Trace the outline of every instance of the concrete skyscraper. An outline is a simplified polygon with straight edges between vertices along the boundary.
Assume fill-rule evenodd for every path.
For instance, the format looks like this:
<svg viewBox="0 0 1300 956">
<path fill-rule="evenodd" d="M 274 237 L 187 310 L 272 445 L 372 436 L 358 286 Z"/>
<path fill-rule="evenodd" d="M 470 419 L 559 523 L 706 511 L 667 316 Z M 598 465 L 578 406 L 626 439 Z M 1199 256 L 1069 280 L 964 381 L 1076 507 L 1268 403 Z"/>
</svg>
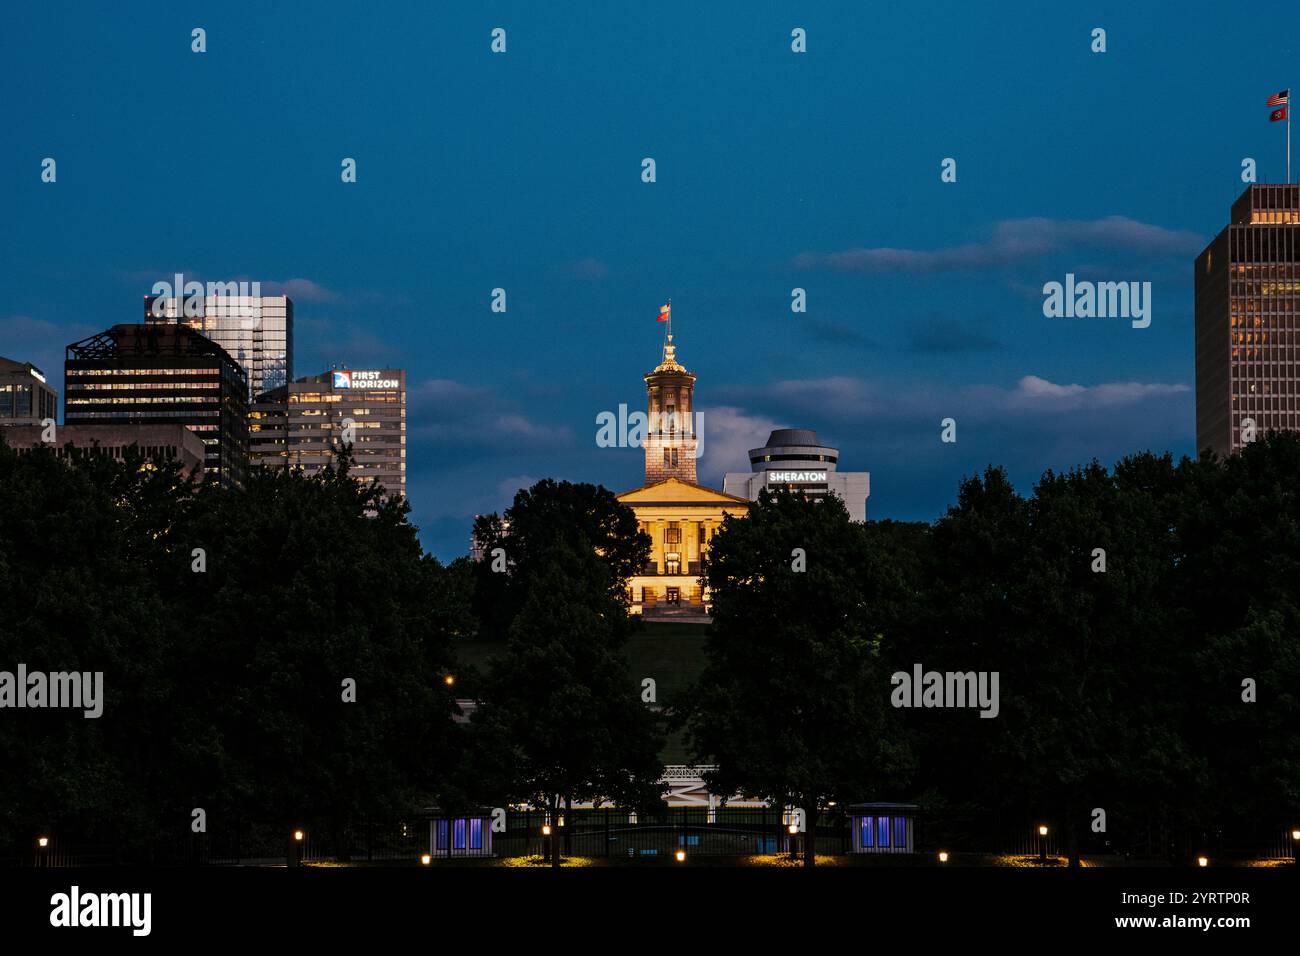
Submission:
<svg viewBox="0 0 1300 956">
<path fill-rule="evenodd" d="M 1210 449 L 1223 456 L 1238 450 L 1255 436 L 1271 430 L 1300 430 L 1297 384 L 1300 379 L 1300 185 L 1250 185 L 1234 203 L 1229 223 L 1195 260 L 1196 443 L 1198 453 Z"/>
</svg>

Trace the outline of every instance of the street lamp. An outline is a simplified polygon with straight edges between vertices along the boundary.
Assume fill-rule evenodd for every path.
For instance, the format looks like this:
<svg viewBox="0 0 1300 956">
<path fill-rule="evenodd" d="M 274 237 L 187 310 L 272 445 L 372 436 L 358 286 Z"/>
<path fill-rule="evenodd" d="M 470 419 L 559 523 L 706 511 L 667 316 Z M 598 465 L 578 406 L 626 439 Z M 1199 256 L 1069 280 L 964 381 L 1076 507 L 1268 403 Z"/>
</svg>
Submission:
<svg viewBox="0 0 1300 956">
<path fill-rule="evenodd" d="M 1208 866 L 1209 861 L 1206 856 L 1199 856 L 1197 859 L 1198 866 L 1203 868 Z"/>
<path fill-rule="evenodd" d="M 45 836 L 40 836 L 42 837 L 38 837 L 37 842 L 38 847 L 43 849 L 47 847 L 49 842 L 49 838 Z"/>
<path fill-rule="evenodd" d="M 544 824 L 542 828 L 542 835 L 548 837 L 552 834 L 552 827 L 548 824 Z"/>
<path fill-rule="evenodd" d="M 449 674 L 444 677 L 444 681 L 445 685 L 449 687 L 454 685 L 455 681 L 454 675 Z"/>
<path fill-rule="evenodd" d="M 949 855 L 947 851 L 940 851 L 938 855 L 939 862 L 942 864 L 947 863 L 949 859 Z"/>
<path fill-rule="evenodd" d="M 684 850 L 678 849 L 676 852 L 675 857 L 677 862 L 684 862 L 686 858 L 686 854 Z"/>
<path fill-rule="evenodd" d="M 422 854 L 420 860 L 423 865 L 430 865 L 432 857 L 430 853 Z"/>
<path fill-rule="evenodd" d="M 1045 825 L 1039 825 L 1037 829 L 1040 840 L 1039 861 L 1045 863 L 1047 859 L 1047 836 L 1050 829 Z"/>
<path fill-rule="evenodd" d="M 293 833 L 293 838 L 295 842 L 299 842 L 303 841 L 304 837 L 304 832 L 300 829 L 296 829 Z"/>
</svg>

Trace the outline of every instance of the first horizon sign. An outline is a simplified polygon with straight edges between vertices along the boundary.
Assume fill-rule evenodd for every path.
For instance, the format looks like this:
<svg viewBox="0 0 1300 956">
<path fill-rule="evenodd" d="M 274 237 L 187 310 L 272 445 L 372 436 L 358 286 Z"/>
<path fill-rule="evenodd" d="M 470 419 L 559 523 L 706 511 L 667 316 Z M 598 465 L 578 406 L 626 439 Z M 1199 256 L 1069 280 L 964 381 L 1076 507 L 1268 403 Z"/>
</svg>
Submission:
<svg viewBox="0 0 1300 956">
<path fill-rule="evenodd" d="M 395 378 L 383 378 L 383 372 L 376 370 L 355 370 L 351 371 L 333 371 L 332 376 L 332 387 L 338 389 L 354 389 L 400 388 L 400 381 Z"/>
</svg>

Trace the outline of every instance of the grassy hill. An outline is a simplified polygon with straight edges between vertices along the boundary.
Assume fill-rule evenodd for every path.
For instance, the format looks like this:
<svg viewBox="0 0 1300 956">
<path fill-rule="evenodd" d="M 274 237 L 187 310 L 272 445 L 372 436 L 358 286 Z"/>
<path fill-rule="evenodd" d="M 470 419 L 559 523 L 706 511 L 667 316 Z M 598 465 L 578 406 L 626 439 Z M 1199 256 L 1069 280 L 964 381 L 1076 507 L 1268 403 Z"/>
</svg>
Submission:
<svg viewBox="0 0 1300 956">
<path fill-rule="evenodd" d="M 638 683 L 647 677 L 655 680 L 657 703 L 669 707 L 699 675 L 705 663 L 704 648 L 706 624 L 669 624 L 641 621 L 626 648 L 629 670 Z M 488 659 L 501 651 L 501 644 L 487 641 L 458 641 L 454 648 L 460 665 L 486 672 Z M 674 737 L 667 741 L 661 756 L 665 763 L 683 763 L 688 759 L 682 741 Z"/>
</svg>

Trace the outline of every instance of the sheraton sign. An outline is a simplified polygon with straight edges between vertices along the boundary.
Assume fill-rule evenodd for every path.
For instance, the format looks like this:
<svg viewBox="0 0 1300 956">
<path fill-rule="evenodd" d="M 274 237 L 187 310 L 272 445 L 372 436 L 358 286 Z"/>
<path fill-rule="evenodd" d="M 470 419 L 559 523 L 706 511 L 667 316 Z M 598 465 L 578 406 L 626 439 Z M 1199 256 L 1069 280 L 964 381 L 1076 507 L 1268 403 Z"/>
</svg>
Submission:
<svg viewBox="0 0 1300 956">
<path fill-rule="evenodd" d="M 827 483 L 827 471 L 769 471 L 766 475 L 768 483 Z"/>
</svg>

